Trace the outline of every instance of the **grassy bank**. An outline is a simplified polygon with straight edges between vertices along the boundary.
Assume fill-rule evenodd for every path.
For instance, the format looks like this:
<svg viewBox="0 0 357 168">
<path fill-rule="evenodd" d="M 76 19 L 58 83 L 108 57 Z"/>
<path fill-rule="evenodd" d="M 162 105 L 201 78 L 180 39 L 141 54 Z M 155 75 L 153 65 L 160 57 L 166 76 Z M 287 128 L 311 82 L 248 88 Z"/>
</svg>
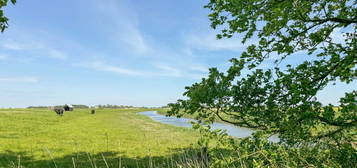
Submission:
<svg viewBox="0 0 357 168">
<path fill-rule="evenodd" d="M 89 109 L 77 110 L 65 113 L 62 117 L 55 115 L 55 113 L 46 109 L 0 109 L 0 167 L 4 167 L 15 166 L 20 163 L 23 167 L 75 167 L 94 167 L 95 164 L 98 167 L 118 167 L 119 165 L 129 167 L 147 167 L 142 165 L 168 163 L 172 158 L 186 150 L 191 148 L 192 144 L 196 142 L 198 136 L 197 132 L 186 128 L 182 128 L 166 125 L 152 121 L 150 118 L 136 113 L 147 109 L 98 109 L 96 115 L 91 115 Z"/>
</svg>

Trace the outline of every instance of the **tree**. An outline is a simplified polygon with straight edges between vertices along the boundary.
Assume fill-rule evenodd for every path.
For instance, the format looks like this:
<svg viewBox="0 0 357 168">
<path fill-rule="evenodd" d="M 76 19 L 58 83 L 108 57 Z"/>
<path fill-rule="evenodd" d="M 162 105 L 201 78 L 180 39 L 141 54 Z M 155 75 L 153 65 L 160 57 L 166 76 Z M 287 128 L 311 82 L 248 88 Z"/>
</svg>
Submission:
<svg viewBox="0 0 357 168">
<path fill-rule="evenodd" d="M 291 1 L 275 0 L 211 0 L 205 7 L 211 10 L 210 18 L 212 28 L 222 30 L 216 38 L 234 38 L 240 34 L 243 43 L 250 39 L 257 38 L 258 42 L 249 46 L 239 57 L 230 59 L 232 65 L 225 74 L 212 67 L 207 78 L 186 88 L 184 95 L 188 98 L 169 105 L 171 109 L 169 115 L 181 116 L 185 114 L 195 114 L 199 120 L 212 121 L 218 119 L 239 126 L 257 129 L 269 135 L 278 134 L 282 142 L 291 146 L 314 145 L 318 147 L 325 147 L 335 151 L 336 157 L 346 157 L 347 163 L 351 163 L 351 160 L 356 159 L 357 123 L 357 90 L 347 93 L 340 99 L 338 107 L 331 105 L 324 105 L 316 99 L 316 95 L 328 85 L 338 81 L 348 84 L 356 80 L 357 76 L 357 31 L 357 1 L 347 0 L 331 0 L 311 1 L 295 0 Z M 295 66 L 289 64 L 283 67 L 281 63 L 299 51 L 305 52 L 310 57 Z M 276 57 L 273 67 L 269 69 L 259 69 L 259 65 Z M 342 34 L 345 41 L 340 41 L 332 38 L 331 34 L 341 29 L 346 30 Z M 243 76 L 242 71 L 247 69 L 251 72 Z"/>
<path fill-rule="evenodd" d="M 3 32 L 8 26 L 8 18 L 4 16 L 4 12 L 2 8 L 6 6 L 8 4 L 8 0 L 0 0 L 0 31 Z M 11 3 L 14 4 L 16 3 L 16 0 L 11 0 Z"/>
</svg>

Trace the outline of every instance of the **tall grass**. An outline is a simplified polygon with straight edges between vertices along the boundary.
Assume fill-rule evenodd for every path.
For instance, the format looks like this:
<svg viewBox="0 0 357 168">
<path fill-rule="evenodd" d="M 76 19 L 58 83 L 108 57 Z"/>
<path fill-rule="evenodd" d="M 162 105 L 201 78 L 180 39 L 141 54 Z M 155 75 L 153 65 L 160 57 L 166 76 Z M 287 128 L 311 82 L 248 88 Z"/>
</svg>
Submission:
<svg viewBox="0 0 357 168">
<path fill-rule="evenodd" d="M 80 159 L 76 156 L 71 157 L 72 162 L 61 167 L 86 168 L 126 168 L 130 167 L 145 168 L 201 168 L 207 168 L 209 164 L 209 159 L 207 154 L 202 150 L 189 149 L 180 154 L 176 154 L 166 158 L 165 160 L 159 160 L 152 158 L 154 157 L 149 156 L 146 162 L 139 161 L 139 159 L 135 159 L 135 166 L 130 162 L 123 161 L 122 157 L 106 157 L 104 153 L 100 153 L 94 156 L 90 153 L 82 153 Z M 22 168 L 31 167 L 27 162 L 26 166 L 22 161 L 19 155 L 18 158 L 14 160 L 9 160 L 8 163 L 0 167 L 18 168 Z M 53 158 L 53 153 L 47 150 L 48 156 L 52 159 L 41 161 L 43 166 L 44 165 L 49 168 L 60 168 L 57 164 L 60 160 Z"/>
</svg>

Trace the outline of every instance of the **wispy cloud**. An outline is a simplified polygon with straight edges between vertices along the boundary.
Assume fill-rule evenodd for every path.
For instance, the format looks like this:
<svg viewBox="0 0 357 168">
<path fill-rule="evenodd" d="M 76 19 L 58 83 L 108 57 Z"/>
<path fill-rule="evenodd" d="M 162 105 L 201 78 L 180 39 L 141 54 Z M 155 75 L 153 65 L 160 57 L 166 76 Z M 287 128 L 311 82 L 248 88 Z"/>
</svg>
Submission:
<svg viewBox="0 0 357 168">
<path fill-rule="evenodd" d="M 137 27 L 130 25 L 128 29 L 125 32 L 127 33 L 118 33 L 118 38 L 121 38 L 122 42 L 123 42 L 132 49 L 132 51 L 137 53 L 140 54 L 144 54 L 150 52 L 151 48 L 147 42 L 147 41 Z"/>
<path fill-rule="evenodd" d="M 107 38 L 108 44 L 106 49 L 106 53 L 97 50 L 85 43 L 80 43 L 82 48 L 74 47 L 63 41 L 71 41 L 71 37 L 64 35 L 60 37 L 66 40 L 61 40 L 57 43 L 54 33 L 44 31 L 45 35 L 41 36 L 42 31 L 32 35 L 29 33 L 25 33 L 15 40 L 10 38 L 5 43 L 0 41 L 0 46 L 7 50 L 12 50 L 21 54 L 21 52 L 32 54 L 36 58 L 46 56 L 50 58 L 61 60 L 71 60 L 71 62 L 82 62 L 76 65 L 97 71 L 108 72 L 125 76 L 158 77 L 196 78 L 206 73 L 208 68 L 199 64 L 194 60 L 189 58 L 193 56 L 193 52 L 190 47 L 189 43 L 183 43 L 179 40 L 177 45 L 183 45 L 187 50 L 183 52 L 168 45 L 153 37 L 141 30 L 140 21 L 133 6 L 129 1 L 121 1 L 109 0 L 104 3 L 97 0 L 92 0 L 92 5 L 90 5 L 90 9 L 93 15 L 93 20 L 100 30 L 100 38 Z M 138 60 L 138 64 L 145 64 L 152 62 L 162 61 L 167 63 L 156 65 L 152 65 L 152 67 L 133 69 L 130 63 L 132 60 L 127 63 L 123 62 L 119 65 L 112 62 L 114 55 L 109 53 L 119 53 L 114 57 L 131 57 L 130 59 L 138 55 L 145 56 L 144 60 Z M 203 35 L 197 37 L 193 35 L 185 42 L 194 42 L 193 48 L 201 46 L 211 48 L 223 48 L 228 46 L 218 43 L 211 46 L 205 46 L 205 42 L 200 41 Z M 208 44 L 216 39 L 213 34 L 211 37 L 203 40 L 206 40 Z M 87 57 L 82 57 L 79 55 L 90 55 Z M 100 61 L 90 61 L 94 59 Z M 115 50 L 112 48 L 114 43 Z"/>
<path fill-rule="evenodd" d="M 136 77 L 140 76 L 141 77 L 168 77 L 179 78 L 198 79 L 203 77 L 206 73 L 205 71 L 204 73 L 202 69 L 196 69 L 193 67 L 184 68 L 180 67 L 176 67 L 168 65 L 162 64 L 154 64 L 154 69 L 151 71 L 146 71 L 134 69 L 127 68 L 115 65 L 109 64 L 105 62 L 101 61 L 95 61 L 91 62 L 85 62 L 81 63 L 73 64 L 74 66 L 87 68 L 99 71 L 114 73 L 120 75 L 122 75 Z"/>
<path fill-rule="evenodd" d="M 139 22 L 135 12 L 130 5 L 127 4 L 127 1 L 117 1 L 109 0 L 104 3 L 101 1 L 94 1 L 94 8 L 97 13 L 97 17 L 101 20 L 105 20 L 104 29 L 109 30 L 111 33 L 109 38 L 113 40 L 123 49 L 128 49 L 132 52 L 139 54 L 145 54 L 151 51 L 151 47 L 147 39 L 145 34 L 139 29 Z M 105 26 L 109 24 L 111 26 Z"/>
<path fill-rule="evenodd" d="M 235 51 L 244 48 L 250 44 L 248 43 L 244 44 L 242 43 L 240 38 L 235 37 L 228 39 L 216 39 L 215 33 L 213 32 L 209 32 L 201 33 L 203 32 L 197 33 L 188 33 L 183 35 L 184 43 L 190 48 L 194 49 L 211 50 L 211 51 L 216 50 L 228 50 Z M 187 49 L 183 51 L 191 53 L 190 49 L 185 48 Z"/>
<path fill-rule="evenodd" d="M 28 39 L 28 38 L 25 39 L 17 38 L 21 40 L 7 40 L 3 41 L 2 45 L 2 48 L 9 50 L 21 51 L 22 50 L 35 50 L 39 49 L 46 48 L 43 44 L 38 43 L 36 39 L 31 39 L 33 38 Z"/>
<path fill-rule="evenodd" d="M 97 61 L 93 61 L 95 62 L 88 62 L 76 64 L 74 64 L 74 66 L 78 66 L 92 69 L 100 71 L 110 72 L 115 73 L 122 75 L 133 76 L 143 76 L 147 74 L 144 72 L 142 72 L 125 68 L 118 66 L 113 65 L 103 62 Z"/>
<path fill-rule="evenodd" d="M 5 49 L 6 52 L 6 50 L 15 51 L 24 55 L 28 55 L 35 52 L 41 54 L 36 54 L 36 58 L 39 55 L 47 56 L 47 57 L 55 59 L 64 60 L 68 58 L 67 54 L 66 54 L 62 51 L 56 49 L 45 42 L 41 42 L 39 41 L 44 41 L 36 37 L 32 36 L 28 36 L 24 37 L 22 36 L 15 40 L 5 40 L 0 43 L 1 48 Z"/>
<path fill-rule="evenodd" d="M 2 54 L 0 54 L 0 60 L 4 60 L 8 59 L 8 55 Z"/>
<path fill-rule="evenodd" d="M 173 67 L 166 65 L 156 65 L 156 69 L 157 68 L 164 71 L 166 73 L 161 74 L 167 76 L 182 77 L 183 75 L 183 71 Z"/>
<path fill-rule="evenodd" d="M 160 70 L 161 70 L 158 76 L 175 77 L 193 79 L 199 79 L 203 77 L 207 74 L 207 69 L 200 65 L 184 65 L 179 67 L 167 64 L 161 64 L 163 63 L 159 64 L 154 64 L 154 67 Z"/>
<path fill-rule="evenodd" d="M 13 43 L 6 43 L 1 46 L 4 48 L 10 50 L 23 50 L 24 48 L 23 47 L 18 45 L 19 44 Z"/>
<path fill-rule="evenodd" d="M 204 73 L 207 73 L 209 68 L 205 66 L 201 65 L 193 65 L 189 67 L 192 71 L 196 71 Z"/>
<path fill-rule="evenodd" d="M 0 82 L 7 82 L 22 83 L 35 83 L 39 82 L 39 78 L 37 77 L 0 77 Z"/>
</svg>

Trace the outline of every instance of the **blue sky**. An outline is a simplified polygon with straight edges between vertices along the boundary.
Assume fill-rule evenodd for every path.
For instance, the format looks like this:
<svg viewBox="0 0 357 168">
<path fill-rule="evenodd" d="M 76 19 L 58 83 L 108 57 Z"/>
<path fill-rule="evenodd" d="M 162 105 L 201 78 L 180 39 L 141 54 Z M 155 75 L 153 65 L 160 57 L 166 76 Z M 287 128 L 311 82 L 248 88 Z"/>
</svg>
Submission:
<svg viewBox="0 0 357 168">
<path fill-rule="evenodd" d="M 31 105 L 51 105 L 68 103 L 93 105 L 98 104 L 110 104 L 144 106 L 162 106 L 181 98 L 185 86 L 190 85 L 206 75 L 209 67 L 217 67 L 224 70 L 229 64 L 228 60 L 233 57 L 237 57 L 245 47 L 238 38 L 219 41 L 215 39 L 215 33 L 210 27 L 207 15 L 209 11 L 203 8 L 208 0 L 137 0 L 133 1 L 125 0 L 80 0 L 72 1 L 68 0 L 54 1 L 32 0 L 32 1 L 21 0 L 14 6 L 7 7 L 5 11 L 10 20 L 10 26 L 0 37 L 0 107 L 25 107 Z M 318 95 L 323 103 L 336 103 L 339 96 L 357 87 L 356 83 L 347 85 L 339 84 L 329 87 Z"/>
</svg>

